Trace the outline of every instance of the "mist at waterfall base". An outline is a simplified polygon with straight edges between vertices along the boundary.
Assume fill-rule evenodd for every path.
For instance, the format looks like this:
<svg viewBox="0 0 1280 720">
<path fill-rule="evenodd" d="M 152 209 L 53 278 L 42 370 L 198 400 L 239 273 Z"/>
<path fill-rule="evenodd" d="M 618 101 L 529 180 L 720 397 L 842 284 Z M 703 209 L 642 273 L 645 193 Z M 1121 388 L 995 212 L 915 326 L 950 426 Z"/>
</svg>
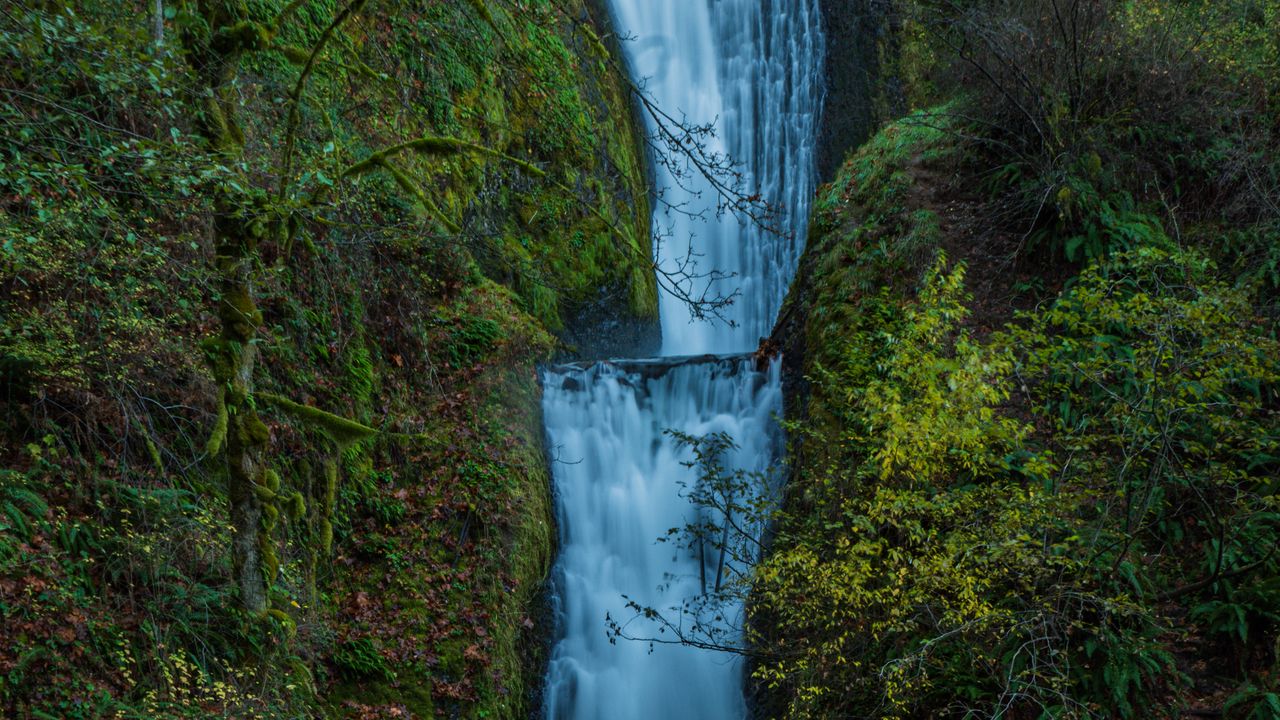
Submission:
<svg viewBox="0 0 1280 720">
<path fill-rule="evenodd" d="M 622 623 L 635 616 L 624 596 L 639 605 L 668 612 L 700 597 L 707 560 L 677 543 L 659 542 L 669 531 L 696 521 L 698 512 L 686 496 L 699 477 L 690 453 L 667 429 L 695 437 L 724 432 L 739 446 L 721 459 L 726 469 L 764 473 L 781 460 L 780 433 L 774 420 L 781 411 L 780 361 L 776 358 L 762 369 L 746 355 L 770 330 L 796 267 L 814 183 L 814 156 L 822 48 L 817 0 L 610 0 L 631 70 L 658 108 L 691 124 L 714 123 L 718 134 L 708 140 L 708 152 L 726 154 L 742 165 L 744 190 L 758 194 L 779 212 L 774 225 L 791 232 L 778 234 L 717 211 L 718 195 L 696 172 L 678 177 L 662 162 L 655 167 L 654 230 L 665 236 L 656 257 L 660 267 L 675 268 L 693 249 L 700 273 L 714 270 L 732 276 L 716 282 L 711 294 L 737 294 L 722 323 L 694 322 L 688 307 L 668 293 L 660 300 L 664 360 L 604 362 L 546 368 L 543 407 L 556 499 L 561 551 L 553 574 L 552 601 L 558 623 L 543 697 L 550 720 L 739 719 L 745 716 L 742 661 L 737 655 L 683 646 L 611 639 L 606 617 Z M 741 607 L 724 607 L 728 627 L 741 622 Z M 660 636 L 653 625 L 630 628 L 638 635 Z M 694 361 L 671 359 L 708 353 L 727 355 Z"/>
</svg>

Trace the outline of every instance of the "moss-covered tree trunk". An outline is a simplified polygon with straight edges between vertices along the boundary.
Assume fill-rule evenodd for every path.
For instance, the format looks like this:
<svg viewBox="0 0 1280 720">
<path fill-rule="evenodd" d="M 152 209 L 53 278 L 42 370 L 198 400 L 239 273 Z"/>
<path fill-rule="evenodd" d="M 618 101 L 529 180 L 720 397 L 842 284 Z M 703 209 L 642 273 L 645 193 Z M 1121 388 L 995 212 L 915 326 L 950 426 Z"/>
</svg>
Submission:
<svg viewBox="0 0 1280 720">
<path fill-rule="evenodd" d="M 265 456 L 269 437 L 267 429 L 251 402 L 256 354 L 253 339 L 262 320 L 253 300 L 252 279 L 256 240 L 230 207 L 223 207 L 215 223 L 218 247 L 217 264 L 220 288 L 219 313 L 221 328 L 218 341 L 221 358 L 215 367 L 215 376 L 222 386 L 227 425 L 225 442 L 231 522 L 234 526 L 233 553 L 234 576 L 246 611 L 261 612 L 267 609 L 267 584 L 263 548 L 267 543 L 263 496 L 273 492 L 268 486 Z"/>
<path fill-rule="evenodd" d="M 253 195 L 227 183 L 216 202 L 213 228 L 215 236 L 215 266 L 219 293 L 217 312 L 220 323 L 219 334 L 211 340 L 209 351 L 214 377 L 221 389 L 220 426 L 210 450 L 225 449 L 230 517 L 235 531 L 232 544 L 234 577 L 245 610 L 258 614 L 268 609 L 267 589 L 275 568 L 268 537 L 273 518 L 267 518 L 266 500 L 275 495 L 265 458 L 269 435 L 252 402 L 256 349 L 253 340 L 263 320 L 254 300 L 253 280 L 259 239 L 266 233 Z M 234 85 L 242 53 L 262 47 L 267 40 L 265 29 L 247 20 L 244 5 L 240 0 L 205 0 L 197 6 L 206 25 L 203 33 L 186 38 L 189 58 L 203 86 L 199 88 L 200 126 L 211 147 L 226 157 L 228 167 L 235 167 L 243 154 L 244 136 L 237 119 Z"/>
</svg>

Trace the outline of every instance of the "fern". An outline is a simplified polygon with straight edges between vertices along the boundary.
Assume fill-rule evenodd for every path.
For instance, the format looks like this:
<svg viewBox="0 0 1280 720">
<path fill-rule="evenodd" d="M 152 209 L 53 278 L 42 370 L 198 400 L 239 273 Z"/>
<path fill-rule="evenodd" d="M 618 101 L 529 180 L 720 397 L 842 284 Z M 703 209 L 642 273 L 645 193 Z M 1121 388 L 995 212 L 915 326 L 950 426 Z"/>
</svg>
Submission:
<svg viewBox="0 0 1280 720">
<path fill-rule="evenodd" d="M 1280 693 L 1256 686 L 1252 683 L 1248 683 L 1229 698 L 1223 707 L 1223 715 L 1227 717 L 1242 718 L 1242 720 L 1273 720 L 1280 716 Z"/>
<path fill-rule="evenodd" d="M 0 512 L 8 528 L 0 527 L 12 532 L 23 541 L 30 541 L 36 527 L 43 522 L 49 510 L 48 505 L 40 495 L 23 485 L 10 481 L 0 487 Z M 5 473 L 10 476 L 7 480 L 21 477 L 14 473 Z"/>
</svg>

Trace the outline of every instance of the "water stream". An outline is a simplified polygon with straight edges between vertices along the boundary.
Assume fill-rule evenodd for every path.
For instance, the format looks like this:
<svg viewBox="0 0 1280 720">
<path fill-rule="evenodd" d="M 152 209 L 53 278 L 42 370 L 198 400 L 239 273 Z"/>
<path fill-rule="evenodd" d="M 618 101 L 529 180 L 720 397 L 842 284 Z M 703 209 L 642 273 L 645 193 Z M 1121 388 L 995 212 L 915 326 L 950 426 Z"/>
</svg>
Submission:
<svg viewBox="0 0 1280 720">
<path fill-rule="evenodd" d="M 747 355 L 770 330 L 795 269 L 814 185 L 814 152 L 823 48 L 817 0 L 609 0 L 633 73 L 659 107 L 672 116 L 718 128 L 708 150 L 726 153 L 740 163 L 746 186 L 782 211 L 776 224 L 792 232 L 783 236 L 716 212 L 716 196 L 704 179 L 684 177 L 683 185 L 663 166 L 656 168 L 656 189 L 665 202 L 684 209 L 677 213 L 656 202 L 653 226 L 668 238 L 659 248 L 657 262 L 671 268 L 693 248 L 702 269 L 731 273 L 718 291 L 740 293 L 725 314 L 731 323 L 692 322 L 688 308 L 669 294 L 661 298 L 662 358 L 559 366 L 543 370 L 544 410 L 560 530 L 560 554 L 552 580 L 558 632 L 546 679 L 545 710 L 550 720 L 741 719 L 745 714 L 742 664 L 735 655 L 687 647 L 610 639 L 606 616 L 621 621 L 633 616 L 623 597 L 660 609 L 687 603 L 702 593 L 707 560 L 674 544 L 656 542 L 668 530 L 691 521 L 695 511 L 681 490 L 695 483 L 697 473 L 681 464 L 691 456 L 663 431 L 671 429 L 697 436 L 726 431 L 740 447 L 724 459 L 728 467 L 761 472 L 780 461 L 781 449 L 774 417 L 782 410 L 779 361 L 761 368 Z M 716 353 L 691 362 L 680 357 Z"/>
</svg>

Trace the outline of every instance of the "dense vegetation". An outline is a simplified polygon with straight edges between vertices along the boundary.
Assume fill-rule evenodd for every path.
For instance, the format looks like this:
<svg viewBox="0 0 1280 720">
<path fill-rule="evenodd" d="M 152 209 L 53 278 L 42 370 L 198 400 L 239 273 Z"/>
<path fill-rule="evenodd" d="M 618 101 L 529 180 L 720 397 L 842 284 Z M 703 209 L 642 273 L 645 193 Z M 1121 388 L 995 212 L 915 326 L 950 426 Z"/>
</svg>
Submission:
<svg viewBox="0 0 1280 720">
<path fill-rule="evenodd" d="M 642 324 L 657 313 L 644 178 L 626 81 L 613 67 L 595 8 L 577 0 L 523 2 L 207 0 L 34 2 L 0 4 L 0 707 L 3 718 L 524 716 L 538 644 L 530 614 L 553 549 L 533 364 L 557 350 L 553 335 L 594 302 Z"/>
<path fill-rule="evenodd" d="M 0 717 L 519 717 L 528 711 L 541 644 L 532 610 L 553 549 L 534 364 L 562 350 L 604 310 L 639 328 L 657 313 L 644 173 L 629 88 L 611 58 L 598 8 L 584 0 L 35 0 L 0 5 Z M 778 717 L 1095 718 L 1280 718 L 1280 1 L 1270 0 L 871 0 L 861 5 L 886 14 L 869 85 L 883 126 L 820 191 L 803 265 L 773 341 L 798 368 L 789 381 L 790 486 L 780 510 L 748 502 L 753 479 L 718 465 L 731 437 L 685 438 L 711 480 L 693 499 L 771 523 L 769 551 L 751 576 L 725 585 L 723 597 L 750 603 L 749 648 L 761 714 Z M 695 526 L 691 535 L 754 557 L 754 541 Z"/>
<path fill-rule="evenodd" d="M 792 393 L 793 475 L 773 548 L 753 579 L 756 676 L 768 715 L 781 717 L 1132 718 L 1203 716 L 1256 719 L 1280 717 L 1280 350 L 1276 337 L 1280 263 L 1280 4 L 1273 1 L 920 0 L 904 3 L 882 66 L 914 113 L 885 126 L 820 193 L 809 247 L 776 339 L 804 362 Z"/>
</svg>

